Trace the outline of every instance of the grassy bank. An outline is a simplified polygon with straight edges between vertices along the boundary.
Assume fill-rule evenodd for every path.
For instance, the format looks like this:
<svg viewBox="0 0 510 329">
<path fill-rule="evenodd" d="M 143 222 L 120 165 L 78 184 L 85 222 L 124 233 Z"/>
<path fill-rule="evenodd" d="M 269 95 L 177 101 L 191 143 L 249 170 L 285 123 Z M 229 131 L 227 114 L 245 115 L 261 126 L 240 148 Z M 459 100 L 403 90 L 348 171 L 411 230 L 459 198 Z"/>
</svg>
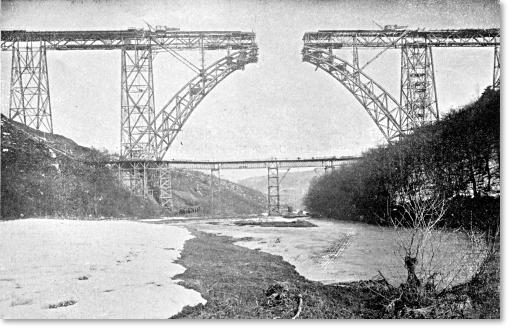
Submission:
<svg viewBox="0 0 510 329">
<path fill-rule="evenodd" d="M 303 299 L 299 318 L 373 318 L 378 316 L 377 308 L 380 297 L 368 287 L 354 284 L 347 286 L 330 286 L 308 280 L 296 272 L 295 268 L 280 257 L 234 245 L 235 239 L 194 231 L 195 238 L 187 241 L 178 263 L 186 267 L 186 271 L 174 279 L 180 279 L 185 287 L 199 291 L 207 301 L 206 305 L 185 308 L 174 318 L 292 318 L 297 312 L 299 305 L 299 295 Z M 278 290 L 283 292 L 278 295 Z"/>
<path fill-rule="evenodd" d="M 298 318 L 379 318 L 416 317 L 416 315 L 399 315 L 386 309 L 395 292 L 380 282 L 370 281 L 331 285 L 326 285 L 308 280 L 299 274 L 292 265 L 284 261 L 282 257 L 234 245 L 235 240 L 229 237 L 218 236 L 194 230 L 193 234 L 196 238 L 187 241 L 178 263 L 186 267 L 186 271 L 174 278 L 182 280 L 181 285 L 199 291 L 208 304 L 185 308 L 173 318 L 275 318 L 290 319 L 299 312 Z M 462 312 L 443 313 L 442 317 L 483 318 L 499 318 L 499 257 L 494 257 L 486 263 L 486 271 L 482 271 L 473 281 L 457 288 L 440 298 L 442 305 L 457 305 L 456 297 L 468 295 L 472 303 L 472 307 Z"/>
</svg>

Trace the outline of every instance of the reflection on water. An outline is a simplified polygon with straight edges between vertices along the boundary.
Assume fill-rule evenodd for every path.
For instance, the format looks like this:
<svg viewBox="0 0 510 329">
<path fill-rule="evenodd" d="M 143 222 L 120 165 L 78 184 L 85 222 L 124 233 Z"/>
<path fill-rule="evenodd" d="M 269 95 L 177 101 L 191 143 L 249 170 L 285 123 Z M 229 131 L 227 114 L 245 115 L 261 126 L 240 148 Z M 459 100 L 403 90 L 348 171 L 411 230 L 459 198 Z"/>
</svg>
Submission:
<svg viewBox="0 0 510 329">
<path fill-rule="evenodd" d="M 287 261 L 295 266 L 298 272 L 309 279 L 329 283 L 371 279 L 377 276 L 380 271 L 393 285 L 405 281 L 407 274 L 403 261 L 403 250 L 399 247 L 411 236 L 409 231 L 352 222 L 311 219 L 306 219 L 318 226 L 309 228 L 242 226 L 233 225 L 233 220 L 222 220 L 214 223 L 201 221 L 182 223 L 178 225 L 190 226 L 207 232 L 230 236 L 235 238 L 252 237 L 251 241 L 238 241 L 238 245 L 282 256 Z M 435 280 L 441 284 L 457 283 L 467 280 L 477 268 L 482 258 L 481 244 L 475 245 L 461 233 L 436 231 L 431 234 L 418 256 L 417 273 L 420 278 L 428 277 L 435 273 Z"/>
</svg>

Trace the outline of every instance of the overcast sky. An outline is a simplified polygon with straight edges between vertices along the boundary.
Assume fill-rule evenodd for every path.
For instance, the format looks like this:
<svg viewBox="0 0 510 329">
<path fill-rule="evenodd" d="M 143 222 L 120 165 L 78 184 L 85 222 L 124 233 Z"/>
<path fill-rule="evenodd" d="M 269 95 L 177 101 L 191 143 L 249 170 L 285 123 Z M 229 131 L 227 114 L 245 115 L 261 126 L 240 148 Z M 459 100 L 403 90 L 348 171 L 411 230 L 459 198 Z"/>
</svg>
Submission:
<svg viewBox="0 0 510 329">
<path fill-rule="evenodd" d="M 383 137 L 364 109 L 347 90 L 327 74 L 300 60 L 303 32 L 324 29 L 376 29 L 375 21 L 382 25 L 396 24 L 429 29 L 499 27 L 501 20 L 498 2 L 486 0 L 432 1 L 213 1 L 137 1 L 2 1 L 1 28 L 37 30 L 123 29 L 130 27 L 144 27 L 144 20 L 154 25 L 165 25 L 186 30 L 231 30 L 254 31 L 259 45 L 259 62 L 233 74 L 217 86 L 196 109 L 167 154 L 167 159 L 247 159 L 277 157 L 305 157 L 335 155 L 355 155 L 383 141 Z M 82 145 L 103 148 L 118 152 L 120 139 L 120 51 L 48 51 L 48 64 L 54 127 L 55 132 L 71 138 Z M 434 49 L 434 56 L 439 105 L 442 113 L 473 100 L 492 81 L 493 49 Z M 156 111 L 194 74 L 168 56 L 159 53 L 154 60 Z M 396 50 L 389 50 L 367 68 L 367 72 L 398 99 L 400 53 Z M 1 104 L 3 113 L 7 113 L 11 54 L 4 51 L 1 56 Z M 363 64 L 379 52 L 365 49 L 360 55 Z M 221 53 L 212 53 L 209 58 L 218 57 Z M 197 53 L 189 53 L 190 58 L 195 58 Z"/>
</svg>

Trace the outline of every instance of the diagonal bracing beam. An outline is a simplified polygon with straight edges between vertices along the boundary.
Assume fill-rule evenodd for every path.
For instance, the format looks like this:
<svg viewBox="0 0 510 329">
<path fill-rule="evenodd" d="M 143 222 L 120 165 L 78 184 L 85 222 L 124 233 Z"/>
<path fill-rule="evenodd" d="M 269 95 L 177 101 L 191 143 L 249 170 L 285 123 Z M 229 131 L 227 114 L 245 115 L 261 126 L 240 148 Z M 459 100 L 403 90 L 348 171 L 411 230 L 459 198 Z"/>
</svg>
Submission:
<svg viewBox="0 0 510 329">
<path fill-rule="evenodd" d="M 411 115 L 384 89 L 371 78 L 363 72 L 344 60 L 337 57 L 330 51 L 309 47 L 303 48 L 303 61 L 313 64 L 325 71 L 346 87 L 363 106 L 374 121 L 387 140 L 391 142 L 408 133 L 410 127 L 414 127 L 418 124 Z"/>
</svg>

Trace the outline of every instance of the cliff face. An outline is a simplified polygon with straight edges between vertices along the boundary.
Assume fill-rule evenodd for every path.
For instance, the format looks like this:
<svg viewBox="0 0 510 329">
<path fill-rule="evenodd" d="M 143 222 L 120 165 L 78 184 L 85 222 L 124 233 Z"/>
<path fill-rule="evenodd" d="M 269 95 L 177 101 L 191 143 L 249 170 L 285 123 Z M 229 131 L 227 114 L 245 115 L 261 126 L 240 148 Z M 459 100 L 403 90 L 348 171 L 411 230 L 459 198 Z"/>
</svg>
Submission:
<svg viewBox="0 0 510 329">
<path fill-rule="evenodd" d="M 1 219 L 40 216 L 81 217 L 154 217 L 164 215 L 164 210 L 151 198 L 136 197 L 117 180 L 116 174 L 106 167 L 83 162 L 82 160 L 105 159 L 112 155 L 82 146 L 63 136 L 39 132 L 9 119 L 2 115 L 1 124 Z M 176 170 L 173 173 L 174 204 L 176 211 L 193 207 L 206 214 L 210 213 L 210 176 L 199 172 Z M 217 181 L 213 179 L 213 208 L 219 210 L 226 214 L 244 214 L 259 213 L 265 210 L 265 196 L 261 193 L 222 179 L 220 190 Z"/>
</svg>

